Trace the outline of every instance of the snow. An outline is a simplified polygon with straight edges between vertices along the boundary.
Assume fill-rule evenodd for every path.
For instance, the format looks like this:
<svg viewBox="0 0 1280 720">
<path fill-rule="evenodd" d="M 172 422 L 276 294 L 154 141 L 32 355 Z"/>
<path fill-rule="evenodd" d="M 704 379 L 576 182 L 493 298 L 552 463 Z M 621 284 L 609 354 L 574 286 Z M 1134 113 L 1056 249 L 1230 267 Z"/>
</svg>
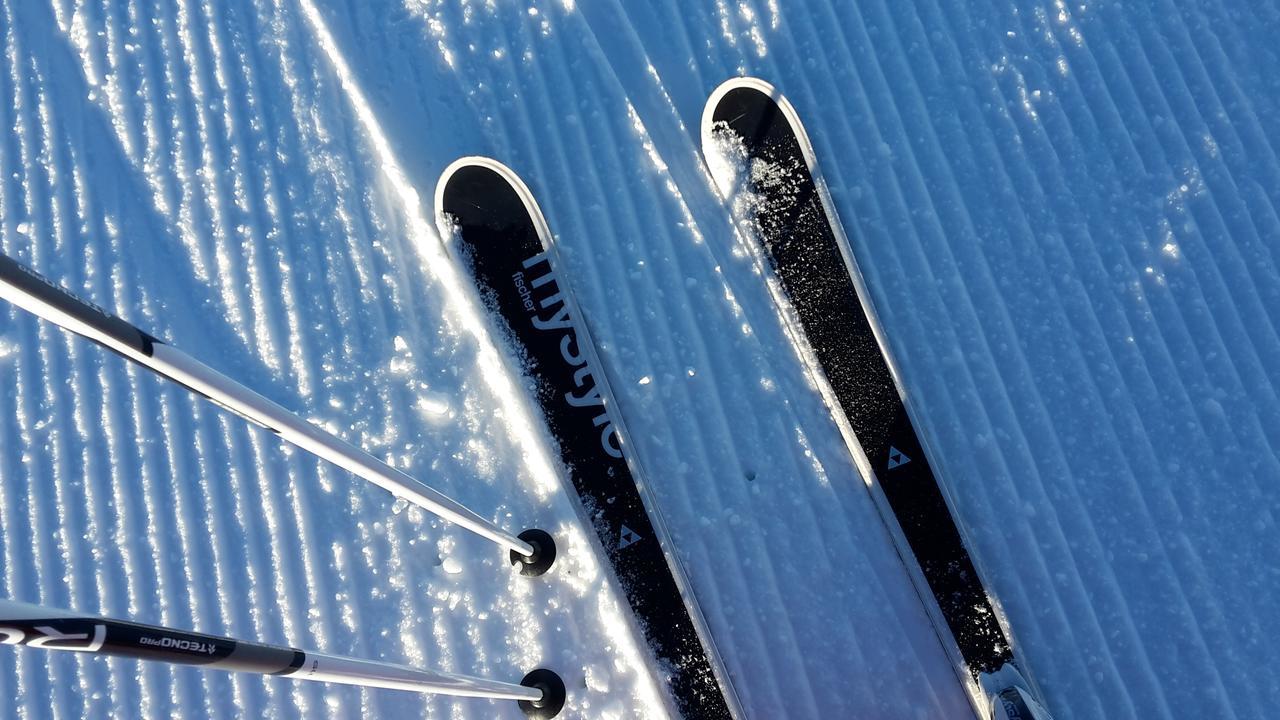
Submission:
<svg viewBox="0 0 1280 720">
<path fill-rule="evenodd" d="M 1014 632 L 1017 649 L 1057 718 L 1262 717 L 1280 702 L 1280 575 L 1276 571 L 1280 428 L 1277 242 L 1280 238 L 1280 87 L 1276 8 L 1237 0 L 918 2 L 490 3 L 427 0 L 190 2 L 33 0 L 0 4 L 0 242 L 7 253 L 512 529 L 546 527 L 565 545 L 555 573 L 541 582 L 516 576 L 501 552 L 270 436 L 13 308 L 0 309 L 0 590 L 15 599 L 513 681 L 538 664 L 561 671 L 570 689 L 569 718 L 660 717 L 659 680 L 553 464 L 547 443 L 435 231 L 429 197 L 439 171 L 461 154 L 490 154 L 517 169 L 539 197 L 650 484 L 741 699 L 752 717 L 963 717 L 968 707 L 828 413 L 806 375 L 699 156 L 698 122 L 707 93 L 728 76 L 753 73 L 779 86 L 803 116 L 917 413 L 981 570 Z M 22 650 L 0 652 L 0 685 L 19 716 L 523 717 L 510 703 L 430 698 Z"/>
</svg>

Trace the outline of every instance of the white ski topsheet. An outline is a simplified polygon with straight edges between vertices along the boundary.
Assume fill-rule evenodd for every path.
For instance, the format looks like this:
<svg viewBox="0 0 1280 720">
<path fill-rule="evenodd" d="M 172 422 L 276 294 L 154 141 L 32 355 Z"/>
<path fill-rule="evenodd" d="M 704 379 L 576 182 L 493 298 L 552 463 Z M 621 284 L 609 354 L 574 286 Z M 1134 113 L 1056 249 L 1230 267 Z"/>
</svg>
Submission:
<svg viewBox="0 0 1280 720">
<path fill-rule="evenodd" d="M 754 717 L 961 717 L 967 706 L 854 470 L 702 168 L 696 134 L 705 94 L 731 74 L 758 74 L 783 89 L 804 118 L 929 440 L 980 563 L 1057 718 L 1260 717 L 1280 702 L 1280 577 L 1276 573 L 1280 406 L 1276 396 L 1280 171 L 1270 139 L 1280 135 L 1276 8 L 1244 2 L 1015 3 L 657 3 L 250 2 L 40 2 L 0 3 L 0 230 L 4 251 L 515 529 L 538 524 L 572 540 L 552 583 L 515 577 L 494 547 L 407 509 L 367 486 L 31 317 L 0 307 L 0 590 L 6 597 L 506 679 L 540 664 L 565 672 L 574 718 L 643 717 L 655 692 L 581 525 L 483 338 L 464 283 L 440 251 L 429 213 L 434 176 L 459 154 L 488 153 L 513 166 L 538 194 L 650 479 L 740 696 Z M 309 685 L 26 651 L 0 653 L 0 687 L 26 717 L 166 715 L 520 717 L 513 705 Z"/>
</svg>

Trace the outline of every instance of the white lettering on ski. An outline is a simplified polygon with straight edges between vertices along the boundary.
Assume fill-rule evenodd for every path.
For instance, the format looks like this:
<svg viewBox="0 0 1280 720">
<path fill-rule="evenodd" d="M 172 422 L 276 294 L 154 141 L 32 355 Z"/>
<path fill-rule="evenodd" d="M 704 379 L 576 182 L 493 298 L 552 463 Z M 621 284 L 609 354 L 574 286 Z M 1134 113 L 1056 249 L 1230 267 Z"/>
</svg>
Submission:
<svg viewBox="0 0 1280 720">
<path fill-rule="evenodd" d="M 571 390 L 564 394 L 565 401 L 572 407 L 598 407 L 602 409 L 593 419 L 593 425 L 602 428 L 600 438 L 601 448 L 611 457 L 621 460 L 622 456 L 618 434 L 604 407 L 604 401 L 587 362 L 587 357 L 580 346 L 574 326 L 549 259 L 545 251 L 523 261 L 524 269 L 531 270 L 536 265 L 545 264 L 546 268 L 540 275 L 528 282 L 531 287 L 539 289 L 550 284 L 551 294 L 539 300 L 537 304 L 544 310 L 552 310 L 552 315 L 544 319 L 535 313 L 532 317 L 532 323 L 539 331 L 566 331 L 559 343 L 561 358 L 574 370 L 573 379 L 576 386 L 584 391 L 580 396 Z"/>
</svg>

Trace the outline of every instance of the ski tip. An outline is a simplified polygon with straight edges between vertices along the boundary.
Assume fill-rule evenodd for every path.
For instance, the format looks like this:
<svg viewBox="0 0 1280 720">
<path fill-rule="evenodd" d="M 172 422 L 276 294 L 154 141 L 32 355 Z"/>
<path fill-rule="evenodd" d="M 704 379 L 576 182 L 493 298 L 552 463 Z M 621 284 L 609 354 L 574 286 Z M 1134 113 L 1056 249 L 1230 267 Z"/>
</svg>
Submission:
<svg viewBox="0 0 1280 720">
<path fill-rule="evenodd" d="M 491 181 L 495 175 L 513 191 L 534 223 L 536 230 L 549 247 L 553 239 L 549 227 L 530 189 L 516 172 L 498 160 L 483 156 L 464 156 L 450 163 L 441 174 L 436 186 L 434 197 L 434 215 L 443 240 L 447 246 L 452 236 L 453 221 L 448 217 L 459 209 L 450 207 L 452 191 L 459 191 L 465 196 L 464 184 Z"/>
<path fill-rule="evenodd" d="M 518 704 L 520 708 L 528 718 L 535 720 L 548 720 L 559 714 L 565 704 L 567 696 L 565 685 L 559 675 L 549 669 L 539 668 L 528 673 L 520 682 L 522 686 L 540 689 L 543 693 L 542 699 L 535 701 L 519 700 Z"/>
<path fill-rule="evenodd" d="M 734 90 L 747 89 L 754 90 L 777 100 L 783 100 L 781 93 L 771 83 L 759 78 L 748 76 L 739 76 L 726 79 L 710 93 L 704 107 L 701 124 L 704 134 L 709 126 L 715 109 L 719 106 L 724 97 Z"/>
<path fill-rule="evenodd" d="M 534 550 L 533 555 L 525 556 L 513 550 L 509 554 L 513 565 L 520 566 L 520 574 L 529 577 L 536 577 L 545 574 L 555 562 L 557 550 L 553 537 L 545 531 L 538 529 L 528 529 L 519 534 L 519 538 L 532 546 Z"/>
<path fill-rule="evenodd" d="M 437 211 L 443 209 L 445 192 L 454 176 L 469 169 L 480 168 L 489 170 L 514 184 L 522 184 L 514 171 L 504 164 L 497 160 L 486 156 L 464 156 L 458 158 L 449 164 L 441 173 L 437 182 L 434 197 L 434 205 Z"/>
<path fill-rule="evenodd" d="M 728 79 L 715 88 L 709 96 L 701 118 L 700 133 L 704 157 L 708 156 L 715 146 L 714 130 L 717 124 L 723 122 L 733 124 L 745 115 L 761 111 L 757 108 L 771 104 L 783 117 L 800 144 L 805 163 L 815 178 L 819 177 L 815 155 L 798 113 L 781 91 L 767 81 L 755 77 L 743 76 Z M 768 99 L 763 104 L 761 96 Z"/>
<path fill-rule="evenodd" d="M 757 78 L 748 76 L 732 77 L 723 82 L 713 90 L 706 101 L 700 123 L 701 133 L 701 140 L 704 150 L 709 147 L 712 139 L 712 132 L 716 121 L 715 117 L 716 111 L 726 96 L 736 90 L 752 90 L 767 96 L 774 100 L 777 104 L 781 105 L 787 102 L 780 92 L 770 82 Z"/>
<path fill-rule="evenodd" d="M 486 170 L 501 177 L 509 183 L 514 179 L 518 184 L 519 179 L 511 169 L 497 160 L 482 156 L 463 156 L 453 161 L 442 171 L 437 182 L 433 198 L 433 204 L 436 221 L 447 241 L 449 233 L 444 231 L 451 226 L 448 216 L 449 201 L 448 194 L 451 187 L 456 187 L 460 177 L 478 170 Z"/>
</svg>

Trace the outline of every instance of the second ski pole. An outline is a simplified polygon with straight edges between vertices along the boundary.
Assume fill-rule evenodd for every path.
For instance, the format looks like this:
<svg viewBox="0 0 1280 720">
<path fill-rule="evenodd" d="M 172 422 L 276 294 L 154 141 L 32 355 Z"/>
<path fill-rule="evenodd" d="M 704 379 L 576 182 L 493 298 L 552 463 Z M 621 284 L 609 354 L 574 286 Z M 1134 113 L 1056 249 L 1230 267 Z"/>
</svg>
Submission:
<svg viewBox="0 0 1280 720">
<path fill-rule="evenodd" d="M 555 717 L 565 702 L 566 690 L 559 676 L 547 669 L 533 670 L 518 684 L 415 668 L 395 664 L 319 653 L 95 616 L 0 599 L 0 644 L 97 654 L 231 671 L 274 675 L 298 679 L 457 696 L 517 701 L 529 717 L 539 719 Z"/>
</svg>

